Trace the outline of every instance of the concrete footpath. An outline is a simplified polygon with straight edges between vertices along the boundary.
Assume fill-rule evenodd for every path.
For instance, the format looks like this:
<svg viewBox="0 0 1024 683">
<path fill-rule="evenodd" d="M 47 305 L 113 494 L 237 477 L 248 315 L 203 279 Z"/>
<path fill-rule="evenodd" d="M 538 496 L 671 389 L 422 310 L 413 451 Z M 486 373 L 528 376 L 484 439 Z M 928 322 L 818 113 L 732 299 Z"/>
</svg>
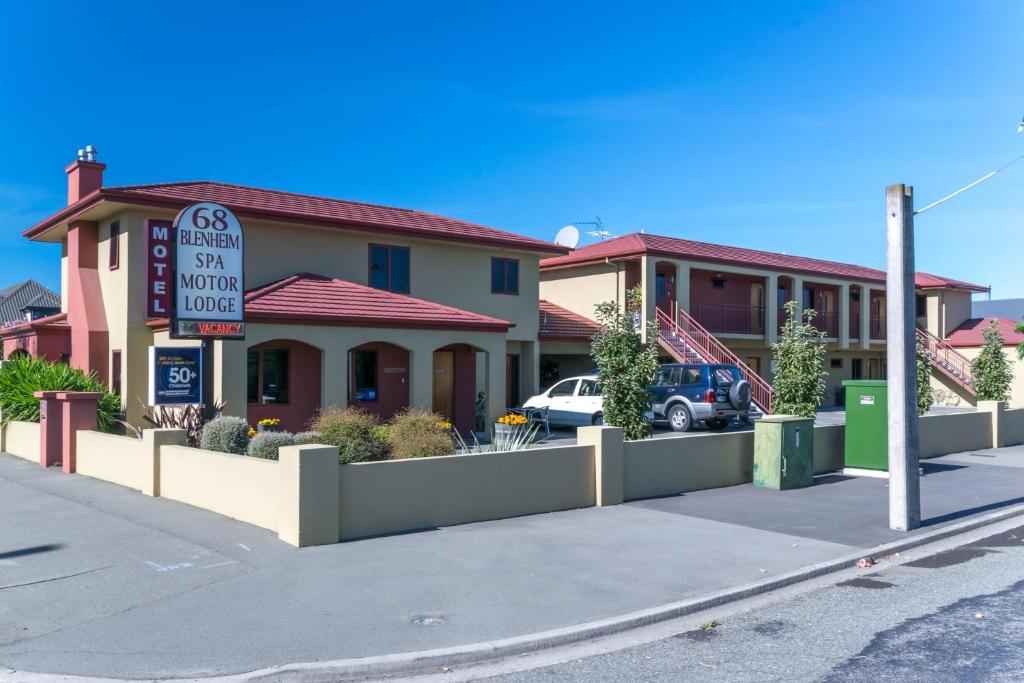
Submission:
<svg viewBox="0 0 1024 683">
<path fill-rule="evenodd" d="M 874 546 L 908 538 L 887 528 L 887 483 L 884 479 L 823 476 L 809 489 L 775 493 L 747 485 L 625 504 L 454 527 L 299 550 L 284 545 L 270 532 L 164 499 L 151 499 L 124 488 L 75 475 L 67 476 L 0 454 L 0 681 L 7 670 L 134 678 L 195 677 L 235 674 L 296 663 L 359 658 L 463 646 L 571 627 L 786 576 L 802 568 L 863 553 Z M 926 462 L 922 488 L 926 526 L 917 535 L 1024 503 L 1024 446 L 948 456 Z"/>
</svg>

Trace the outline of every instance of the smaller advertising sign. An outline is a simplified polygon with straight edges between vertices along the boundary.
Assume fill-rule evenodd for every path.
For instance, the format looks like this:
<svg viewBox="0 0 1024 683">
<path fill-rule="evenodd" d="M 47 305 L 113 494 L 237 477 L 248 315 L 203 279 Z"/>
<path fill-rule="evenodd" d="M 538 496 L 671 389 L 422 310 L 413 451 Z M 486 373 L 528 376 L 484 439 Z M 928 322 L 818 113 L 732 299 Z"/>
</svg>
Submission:
<svg viewBox="0 0 1024 683">
<path fill-rule="evenodd" d="M 198 347 L 149 347 L 149 406 L 202 404 L 202 349 Z"/>
</svg>

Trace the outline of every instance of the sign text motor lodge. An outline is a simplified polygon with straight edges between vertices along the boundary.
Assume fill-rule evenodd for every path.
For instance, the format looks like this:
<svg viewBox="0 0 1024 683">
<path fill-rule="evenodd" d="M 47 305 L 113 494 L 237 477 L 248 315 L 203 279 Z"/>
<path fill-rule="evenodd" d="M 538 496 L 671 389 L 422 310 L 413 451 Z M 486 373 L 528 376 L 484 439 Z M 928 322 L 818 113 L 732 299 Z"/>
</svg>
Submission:
<svg viewBox="0 0 1024 683">
<path fill-rule="evenodd" d="M 175 221 L 175 319 L 185 321 L 241 321 L 243 316 L 243 239 L 241 227 L 237 219 L 229 210 L 215 203 L 205 202 L 189 206 L 180 213 Z"/>
</svg>

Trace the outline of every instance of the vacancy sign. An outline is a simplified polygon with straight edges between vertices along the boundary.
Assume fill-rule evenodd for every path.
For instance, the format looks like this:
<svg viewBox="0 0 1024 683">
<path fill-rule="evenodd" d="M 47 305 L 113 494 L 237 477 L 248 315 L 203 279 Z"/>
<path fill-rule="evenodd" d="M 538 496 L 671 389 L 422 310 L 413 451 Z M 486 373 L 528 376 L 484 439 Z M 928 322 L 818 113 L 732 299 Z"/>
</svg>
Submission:
<svg viewBox="0 0 1024 683">
<path fill-rule="evenodd" d="M 171 336 L 178 338 L 212 337 L 217 338 L 244 338 L 244 287 L 243 264 L 244 243 L 242 227 L 232 212 L 219 204 L 211 202 L 201 202 L 183 209 L 175 219 L 173 228 L 174 246 L 173 296 L 174 310 L 171 320 Z"/>
</svg>

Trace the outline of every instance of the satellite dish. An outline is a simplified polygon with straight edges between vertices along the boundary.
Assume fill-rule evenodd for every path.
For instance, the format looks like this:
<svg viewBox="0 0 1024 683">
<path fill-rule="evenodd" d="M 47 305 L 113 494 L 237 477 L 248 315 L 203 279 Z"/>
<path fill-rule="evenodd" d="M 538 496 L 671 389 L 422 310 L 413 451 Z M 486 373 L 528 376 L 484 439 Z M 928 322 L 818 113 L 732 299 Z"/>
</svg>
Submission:
<svg viewBox="0 0 1024 683">
<path fill-rule="evenodd" d="M 575 249 L 579 241 L 580 235 L 579 230 L 573 225 L 567 225 L 559 230 L 555 237 L 554 243 L 571 249 Z"/>
</svg>

